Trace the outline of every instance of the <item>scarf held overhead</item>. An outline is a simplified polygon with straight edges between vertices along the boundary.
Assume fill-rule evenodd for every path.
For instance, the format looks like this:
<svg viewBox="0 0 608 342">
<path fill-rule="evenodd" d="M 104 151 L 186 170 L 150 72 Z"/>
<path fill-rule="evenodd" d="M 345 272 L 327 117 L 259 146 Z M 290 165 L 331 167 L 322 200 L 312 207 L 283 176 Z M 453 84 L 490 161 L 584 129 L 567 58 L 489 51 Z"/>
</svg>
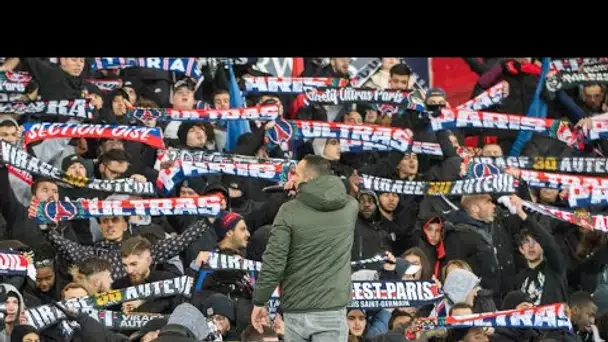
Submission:
<svg viewBox="0 0 608 342">
<path fill-rule="evenodd" d="M 113 69 L 131 67 L 137 67 L 161 70 L 180 73 L 193 78 L 200 79 L 202 76 L 197 59 L 193 58 L 173 58 L 157 57 L 135 58 L 103 57 L 96 57 L 91 67 L 93 71 L 97 71 L 107 69 Z"/>
<path fill-rule="evenodd" d="M 31 80 L 31 75 L 24 73 L 4 71 L 0 71 L 0 92 L 5 94 L 10 93 L 17 94 L 21 94 L 25 93 L 26 88 Z"/>
<path fill-rule="evenodd" d="M 396 193 L 405 195 L 430 196 L 457 196 L 479 194 L 487 194 L 516 193 L 518 182 L 510 174 L 501 174 L 482 178 L 451 181 L 437 181 L 433 182 L 415 181 L 407 181 L 388 179 L 362 174 L 360 178 L 360 183 L 363 188 L 375 191 Z"/>
<path fill-rule="evenodd" d="M 602 215 L 593 215 L 585 210 L 575 210 L 573 211 L 527 201 L 523 201 L 523 206 L 529 210 L 565 222 L 578 226 L 582 228 L 604 232 L 608 232 L 608 216 Z"/>
<path fill-rule="evenodd" d="M 223 163 L 201 162 L 176 162 L 174 166 L 160 171 L 157 180 L 157 186 L 164 194 L 168 195 L 176 185 L 184 179 L 214 174 L 222 174 L 262 179 L 280 182 L 287 182 L 288 174 L 295 168 L 295 161 L 288 160 L 284 162 L 274 163 L 251 163 L 229 162 Z"/>
<path fill-rule="evenodd" d="M 557 120 L 516 115 L 475 111 L 443 109 L 438 117 L 431 117 L 431 127 L 435 131 L 457 128 L 469 128 L 492 129 L 531 131 L 538 134 L 551 137 L 559 140 L 574 148 L 582 149 L 584 146 L 584 140 L 580 132 L 571 128 L 567 122 Z"/>
<path fill-rule="evenodd" d="M 4 114 L 16 114 L 20 115 L 29 114 L 39 114 L 37 113 L 85 119 L 93 119 L 95 110 L 93 105 L 88 99 L 78 99 L 74 100 L 46 101 L 28 102 L 30 103 L 22 102 L 0 102 L 0 112 Z"/>
<path fill-rule="evenodd" d="M 507 95 L 505 91 L 507 89 L 506 82 L 501 82 L 486 90 L 474 98 L 456 107 L 457 110 L 468 110 L 477 111 L 489 108 L 494 106 L 502 102 L 502 101 Z"/>
<path fill-rule="evenodd" d="M 264 164 L 285 163 L 289 163 L 291 160 L 274 158 L 258 158 L 258 157 L 224 153 L 203 151 L 199 150 L 175 149 L 171 148 L 167 150 L 159 150 L 157 154 L 157 160 L 160 162 L 173 162 L 177 161 L 188 162 L 200 162 L 223 163 L 243 163 Z"/>
<path fill-rule="evenodd" d="M 120 88 L 122 85 L 122 80 L 118 79 L 115 80 L 111 79 L 87 79 L 87 82 L 91 83 L 99 88 L 101 91 L 106 92 L 110 92 Z"/>
<path fill-rule="evenodd" d="M 271 121 L 277 119 L 280 115 L 278 106 L 276 104 L 263 106 L 259 105 L 254 107 L 236 108 L 223 110 L 217 109 L 205 109 L 179 110 L 160 108 L 135 108 L 127 114 L 141 121 L 149 119 L 155 119 L 177 121 L 209 122 L 221 120 L 250 120 Z"/>
<path fill-rule="evenodd" d="M 113 139 L 133 141 L 149 145 L 155 148 L 164 149 L 165 147 L 161 130 L 157 128 L 142 127 L 121 125 L 97 124 L 72 124 L 50 123 L 24 123 L 24 142 L 26 145 L 43 140 L 57 138 L 83 138 L 106 139 Z"/>
<path fill-rule="evenodd" d="M 502 169 L 507 168 L 530 169 L 538 171 L 554 171 L 562 173 L 604 173 L 608 172 L 608 158 L 572 157 L 547 157 L 537 156 L 533 157 L 523 156 L 517 157 L 476 157 L 469 159 L 473 163 L 480 163 L 494 165 Z"/>
<path fill-rule="evenodd" d="M 410 334 L 417 331 L 426 330 L 432 330 L 440 328 L 460 328 L 491 327 L 541 329 L 562 329 L 571 330 L 572 326 L 571 322 L 566 311 L 566 304 L 562 303 L 552 304 L 525 309 L 501 311 L 458 316 L 449 316 L 440 318 L 432 317 L 417 318 L 408 329 L 406 336 L 411 336 Z"/>
<path fill-rule="evenodd" d="M 264 77 L 243 77 L 245 84 L 245 92 L 256 93 L 263 93 L 268 92 L 286 94 L 298 94 L 304 92 L 306 88 L 332 87 L 336 87 L 340 88 L 348 85 L 349 80 L 340 78 L 310 77 Z"/>
<path fill-rule="evenodd" d="M 345 87 L 341 88 L 329 87 L 312 88 L 308 87 L 304 91 L 307 100 L 312 103 L 317 103 L 327 105 L 336 105 L 358 103 L 383 103 L 402 106 L 401 107 L 419 112 L 425 111 L 424 104 L 417 101 L 408 92 L 395 89 L 384 89 L 361 88 Z"/>
<path fill-rule="evenodd" d="M 36 272 L 35 268 L 30 260 L 25 256 L 16 252 L 12 251 L 0 251 L 0 275 L 9 276 L 27 276 L 34 280 L 36 276 Z"/>
<path fill-rule="evenodd" d="M 583 67 L 585 67 L 599 64 L 608 63 L 608 57 L 590 58 L 580 58 L 561 59 L 551 60 L 551 71 L 564 72 L 562 71 L 570 72 L 574 72 L 578 71 Z"/>
<path fill-rule="evenodd" d="M 201 196 L 193 198 L 173 198 L 130 200 L 96 200 L 80 199 L 76 201 L 61 201 L 39 202 L 36 205 L 36 218 L 39 223 L 47 223 L 107 216 L 163 216 L 186 215 L 194 215 L 217 216 L 220 211 L 220 205 L 221 201 L 218 196 Z"/>
<path fill-rule="evenodd" d="M 77 176 L 69 175 L 65 172 L 43 161 L 12 145 L 5 141 L 0 141 L 0 153 L 2 162 L 27 172 L 52 179 L 62 183 L 77 187 L 82 187 L 105 192 L 110 192 L 140 195 L 150 195 L 155 193 L 154 185 L 150 182 L 144 183 L 140 183 L 132 179 L 103 180 Z"/>
<path fill-rule="evenodd" d="M 608 188 L 608 178 L 572 175 L 551 173 L 541 171 L 519 170 L 521 179 L 525 181 L 529 186 L 537 188 L 547 188 L 563 190 L 575 186 L 602 188 Z"/>
<path fill-rule="evenodd" d="M 403 129 L 392 127 L 384 127 L 376 125 L 362 125 L 333 122 L 310 121 L 300 120 L 276 120 L 273 128 L 266 130 L 266 141 L 273 146 L 278 146 L 285 151 L 291 150 L 292 146 L 292 140 L 299 141 L 306 139 L 313 139 L 317 138 L 326 139 L 333 139 L 358 141 L 374 143 L 374 145 L 381 145 L 388 149 L 403 152 L 410 151 L 413 134 L 410 129 Z"/>
</svg>

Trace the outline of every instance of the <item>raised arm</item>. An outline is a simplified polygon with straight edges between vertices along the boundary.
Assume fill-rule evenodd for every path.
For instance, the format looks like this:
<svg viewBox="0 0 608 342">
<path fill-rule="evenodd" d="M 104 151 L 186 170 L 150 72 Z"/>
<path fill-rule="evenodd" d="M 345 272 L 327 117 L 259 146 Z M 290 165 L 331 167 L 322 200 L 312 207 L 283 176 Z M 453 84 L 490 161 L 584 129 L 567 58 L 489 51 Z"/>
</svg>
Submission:
<svg viewBox="0 0 608 342">
<path fill-rule="evenodd" d="M 160 241 L 152 247 L 152 257 L 157 264 L 163 263 L 165 262 L 174 256 L 180 253 L 192 243 L 201 237 L 209 227 L 206 220 L 199 220 L 186 230 L 180 235 Z"/>
<path fill-rule="evenodd" d="M 47 238 L 56 249 L 61 254 L 65 257 L 68 262 L 73 263 L 77 263 L 86 259 L 90 257 L 96 256 L 96 250 L 94 247 L 86 246 L 81 245 L 62 236 L 53 229 L 45 230 Z"/>
</svg>

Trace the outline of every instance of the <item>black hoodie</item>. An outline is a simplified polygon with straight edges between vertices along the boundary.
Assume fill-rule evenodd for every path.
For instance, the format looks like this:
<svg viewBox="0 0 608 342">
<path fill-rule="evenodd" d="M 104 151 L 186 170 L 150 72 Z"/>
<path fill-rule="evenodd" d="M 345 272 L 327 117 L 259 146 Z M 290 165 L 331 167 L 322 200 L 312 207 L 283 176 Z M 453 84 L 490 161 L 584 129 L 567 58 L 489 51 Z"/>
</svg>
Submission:
<svg viewBox="0 0 608 342">
<path fill-rule="evenodd" d="M 40 84 L 39 93 L 42 100 L 71 100 L 81 98 L 84 87 L 84 79 L 82 75 L 77 77 L 72 76 L 62 70 L 59 66 L 38 58 L 19 58 L 26 71 L 30 72 L 36 81 Z"/>
<path fill-rule="evenodd" d="M 382 220 L 382 216 L 378 207 L 379 203 L 377 195 L 373 191 L 367 190 L 361 190 L 358 195 L 358 200 L 364 195 L 372 196 L 376 208 L 375 211 L 369 219 L 364 218 L 360 211 L 356 222 L 354 240 L 352 249 L 351 260 L 360 260 L 369 258 L 382 253 L 391 249 L 389 232 L 380 225 L 380 221 Z M 371 264 L 362 268 L 377 269 L 379 265 Z"/>
</svg>

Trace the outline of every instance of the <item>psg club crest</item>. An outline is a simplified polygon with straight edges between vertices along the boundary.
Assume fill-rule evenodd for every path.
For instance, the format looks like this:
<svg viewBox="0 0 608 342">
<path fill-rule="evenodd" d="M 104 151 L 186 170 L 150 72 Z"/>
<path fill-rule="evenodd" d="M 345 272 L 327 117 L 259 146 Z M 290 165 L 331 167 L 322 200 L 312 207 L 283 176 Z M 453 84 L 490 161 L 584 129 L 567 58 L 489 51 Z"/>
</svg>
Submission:
<svg viewBox="0 0 608 342">
<path fill-rule="evenodd" d="M 383 115 L 389 115 L 387 116 L 397 115 L 399 111 L 399 106 L 388 104 L 377 104 L 376 107 L 378 114 Z"/>
<path fill-rule="evenodd" d="M 44 204 L 43 213 L 46 219 L 53 222 L 57 222 L 66 220 L 70 220 L 76 216 L 78 212 L 77 206 L 71 202 L 54 201 L 52 202 L 48 202 Z"/>
<path fill-rule="evenodd" d="M 270 143 L 280 147 L 284 152 L 291 152 L 292 144 L 292 140 L 295 136 L 296 130 L 292 124 L 286 120 L 280 119 L 275 121 L 275 125 L 271 129 L 267 130 L 266 135 Z"/>
</svg>

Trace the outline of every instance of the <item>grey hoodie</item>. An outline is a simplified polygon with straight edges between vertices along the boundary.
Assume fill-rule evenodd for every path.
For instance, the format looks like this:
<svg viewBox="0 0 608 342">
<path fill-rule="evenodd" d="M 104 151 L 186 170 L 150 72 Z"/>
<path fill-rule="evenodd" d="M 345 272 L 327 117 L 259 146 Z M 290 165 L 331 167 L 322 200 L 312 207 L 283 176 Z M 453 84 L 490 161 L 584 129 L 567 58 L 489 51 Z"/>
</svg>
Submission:
<svg viewBox="0 0 608 342">
<path fill-rule="evenodd" d="M 10 284 L 2 283 L 0 286 L 4 286 L 5 299 L 11 292 L 16 295 L 19 301 L 19 306 L 16 318 L 18 320 L 19 315 L 23 312 L 25 308 L 24 305 L 24 301 L 23 297 L 16 287 Z M 10 336 L 5 329 L 5 323 L 0 326 L 0 342 L 10 342 Z"/>
<path fill-rule="evenodd" d="M 187 303 L 183 303 L 178 306 L 175 309 L 168 319 L 167 325 L 173 324 L 182 326 L 188 329 L 193 333 L 197 340 L 202 340 L 208 336 L 210 331 L 206 322 L 207 320 L 203 314 L 195 307 L 191 304 Z"/>
</svg>

